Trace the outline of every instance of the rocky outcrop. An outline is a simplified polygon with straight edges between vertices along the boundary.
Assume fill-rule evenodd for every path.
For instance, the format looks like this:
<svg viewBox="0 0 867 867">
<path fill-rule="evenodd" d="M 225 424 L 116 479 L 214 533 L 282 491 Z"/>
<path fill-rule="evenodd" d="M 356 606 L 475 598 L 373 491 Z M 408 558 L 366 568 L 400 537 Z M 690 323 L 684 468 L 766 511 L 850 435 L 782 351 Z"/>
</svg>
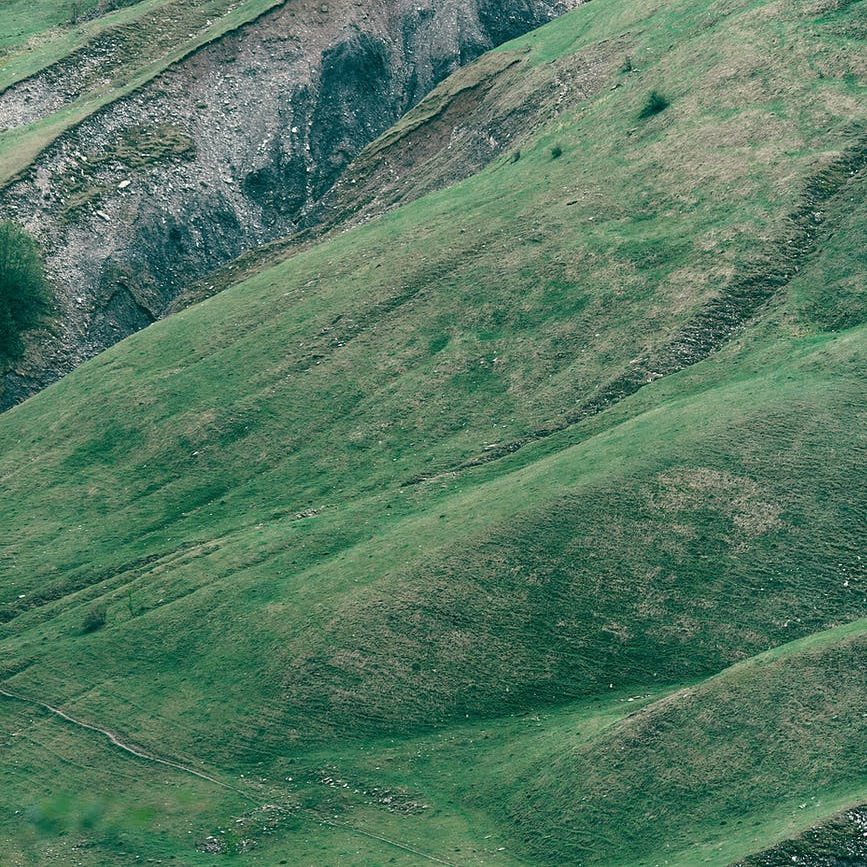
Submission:
<svg viewBox="0 0 867 867">
<path fill-rule="evenodd" d="M 489 53 L 455 73 L 367 147 L 342 172 L 336 183 L 322 196 L 309 203 L 299 217 L 296 232 L 248 252 L 201 280 L 188 284 L 166 313 L 177 312 L 297 253 L 331 233 L 343 231 L 466 178 L 499 160 L 495 172 L 521 161 L 520 144 L 564 112 L 573 112 L 616 77 L 629 53 L 630 39 L 626 36 L 587 46 L 551 63 L 535 64 L 528 52 L 503 50 Z"/>
<path fill-rule="evenodd" d="M 202 278 L 252 247 L 292 233 L 337 181 L 350 160 L 454 70 L 495 45 L 539 25 L 575 4 L 574 0 L 402 0 L 329 3 L 292 0 L 250 24 L 200 49 L 131 95 L 99 111 L 52 144 L 24 175 L 0 193 L 0 211 L 25 225 L 42 244 L 57 295 L 56 326 L 37 337 L 23 361 L 4 376 L 0 407 L 8 407 L 113 343 L 160 317 L 186 284 Z"/>
</svg>

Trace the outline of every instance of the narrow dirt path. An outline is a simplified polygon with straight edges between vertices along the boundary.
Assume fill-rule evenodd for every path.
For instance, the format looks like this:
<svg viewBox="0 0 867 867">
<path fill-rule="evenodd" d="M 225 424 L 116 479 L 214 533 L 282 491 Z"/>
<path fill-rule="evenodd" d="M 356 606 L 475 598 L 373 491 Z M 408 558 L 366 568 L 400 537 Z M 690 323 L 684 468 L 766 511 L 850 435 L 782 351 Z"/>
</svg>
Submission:
<svg viewBox="0 0 867 867">
<path fill-rule="evenodd" d="M 0 696 L 41 708 L 77 727 L 100 734 L 107 738 L 112 745 L 135 757 L 189 774 L 236 793 L 246 800 L 258 805 L 260 801 L 243 790 L 184 764 L 162 758 L 125 742 L 115 733 L 110 730 L 78 719 L 60 709 L 45 702 L 0 688 Z M 417 849 L 405 843 L 376 834 L 351 825 L 322 819 L 310 811 L 309 816 L 330 827 L 382 842 L 393 847 L 413 854 L 427 861 L 451 867 L 458 867 L 454 863 Z"/>
<path fill-rule="evenodd" d="M 0 688 L 0 695 L 15 700 L 37 706 L 48 711 L 66 721 L 81 728 L 96 732 L 104 736 L 115 746 L 136 757 L 190 774 L 238 794 L 250 801 L 257 802 L 250 795 L 238 788 L 188 766 L 156 756 L 121 740 L 119 736 L 110 730 L 82 721 L 47 703 Z"/>
</svg>

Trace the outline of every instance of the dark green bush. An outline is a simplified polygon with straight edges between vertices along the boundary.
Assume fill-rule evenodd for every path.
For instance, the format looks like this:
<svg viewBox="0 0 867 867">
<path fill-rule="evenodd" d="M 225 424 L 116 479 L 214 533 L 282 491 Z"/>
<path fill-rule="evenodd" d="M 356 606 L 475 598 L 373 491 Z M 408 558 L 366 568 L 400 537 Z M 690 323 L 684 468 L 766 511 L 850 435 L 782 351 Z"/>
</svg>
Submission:
<svg viewBox="0 0 867 867">
<path fill-rule="evenodd" d="M 2 222 L 0 226 L 0 361 L 15 358 L 22 350 L 21 334 L 36 324 L 47 308 L 49 299 L 40 250 L 35 241 L 21 228 L 10 222 Z"/>
<path fill-rule="evenodd" d="M 86 634 L 94 632 L 106 624 L 107 614 L 105 606 L 101 605 L 95 605 L 89 609 L 84 618 L 82 625 L 82 632 Z"/>
<path fill-rule="evenodd" d="M 670 101 L 663 95 L 656 90 L 654 90 L 649 93 L 639 114 L 639 118 L 644 119 L 660 113 L 670 105 Z"/>
<path fill-rule="evenodd" d="M 562 156 L 563 152 L 562 148 L 559 144 L 551 147 L 551 157 L 556 160 Z"/>
</svg>

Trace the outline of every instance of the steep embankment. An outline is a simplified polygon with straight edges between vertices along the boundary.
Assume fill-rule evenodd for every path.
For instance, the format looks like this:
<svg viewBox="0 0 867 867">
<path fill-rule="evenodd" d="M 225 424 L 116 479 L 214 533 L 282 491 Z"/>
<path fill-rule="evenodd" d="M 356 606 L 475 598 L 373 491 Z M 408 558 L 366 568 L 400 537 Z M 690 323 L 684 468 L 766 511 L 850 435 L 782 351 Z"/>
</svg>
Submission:
<svg viewBox="0 0 867 867">
<path fill-rule="evenodd" d="M 866 590 L 863 559 L 865 311 L 858 268 L 863 258 L 865 73 L 858 5 L 595 1 L 513 44 L 481 69 L 541 83 L 533 127 L 481 172 L 331 237 L 122 342 L 0 418 L 3 687 L 250 793 L 259 809 L 204 780 L 161 775 L 11 702 L 1 703 L 10 772 L 0 830 L 18 861 L 122 862 L 121 852 L 207 864 L 215 852 L 242 852 L 249 863 L 418 863 L 419 857 L 351 829 L 398 841 L 447 863 L 527 863 L 607 857 L 606 838 L 635 866 L 650 852 L 692 863 L 727 864 L 863 801 L 863 722 L 858 713 Z M 401 141 L 419 144 L 445 115 L 431 103 L 373 147 L 399 166 Z M 557 102 L 548 74 L 604 56 L 600 81 Z M 445 126 L 417 170 L 439 187 Z M 495 81 L 471 115 L 507 104 Z M 110 793 L 88 819 L 91 793 Z M 668 107 L 645 111 L 653 89 Z M 362 156 L 357 177 L 379 164 Z M 767 791 L 747 792 L 755 774 Z M 395 182 L 395 200 L 414 197 Z"/>
<path fill-rule="evenodd" d="M 536 26 L 574 4 L 567 0 L 482 0 L 470 4 L 428 0 L 424 3 L 391 0 L 366 5 L 297 0 L 276 4 L 253 21 L 209 42 L 126 96 L 122 89 L 114 100 L 60 136 L 0 198 L 3 213 L 23 222 L 44 246 L 60 303 L 54 330 L 35 336 L 29 357 L 7 375 L 0 406 L 8 406 L 161 315 L 183 286 L 255 246 L 293 231 L 303 212 L 329 189 L 351 158 L 448 74 L 492 46 Z M 106 30 L 75 52 L 0 94 L 0 121 L 15 128 L 66 112 L 85 94 L 118 79 L 131 79 L 154 58 L 170 51 L 197 26 L 205 34 L 238 4 L 215 0 L 207 10 L 175 1 L 141 13 L 135 21 Z"/>
<path fill-rule="evenodd" d="M 767 850 L 744 859 L 736 867 L 787 867 L 796 863 L 805 867 L 845 867 L 867 863 L 867 804 L 849 808 L 829 820 L 781 842 Z"/>
</svg>

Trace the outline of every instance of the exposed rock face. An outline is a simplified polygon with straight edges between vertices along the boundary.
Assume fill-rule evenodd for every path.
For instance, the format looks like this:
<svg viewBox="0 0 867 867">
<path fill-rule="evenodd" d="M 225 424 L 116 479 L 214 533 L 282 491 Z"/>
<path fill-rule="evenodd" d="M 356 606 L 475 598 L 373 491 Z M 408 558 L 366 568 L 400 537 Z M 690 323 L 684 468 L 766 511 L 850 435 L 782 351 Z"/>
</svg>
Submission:
<svg viewBox="0 0 867 867">
<path fill-rule="evenodd" d="M 328 191 L 305 207 L 297 223 L 300 230 L 248 252 L 202 279 L 187 285 L 167 310 L 168 314 L 186 308 L 294 254 L 332 232 L 343 231 L 436 190 L 466 179 L 509 151 L 509 165 L 522 159 L 518 144 L 564 112 L 574 112 L 602 88 L 610 85 L 629 53 L 629 36 L 587 46 L 554 62 L 534 65 L 527 53 L 504 50 L 487 54 L 484 58 L 454 73 L 358 155 Z"/>
<path fill-rule="evenodd" d="M 326 3 L 291 0 L 256 21 L 208 45 L 125 99 L 114 102 L 62 137 L 39 157 L 27 174 L 0 193 L 0 211 L 24 224 L 42 244 L 58 297 L 59 327 L 39 338 L 16 370 L 6 373 L 0 393 L 0 408 L 7 408 L 72 369 L 75 365 L 158 318 L 181 290 L 252 247 L 293 232 L 307 211 L 331 188 L 351 159 L 451 72 L 493 46 L 535 27 L 578 3 L 574 0 L 389 0 Z M 19 95 L 15 88 L 0 96 L 0 115 L 7 124 L 30 119 L 27 106 L 40 85 L 32 79 Z"/>
</svg>

